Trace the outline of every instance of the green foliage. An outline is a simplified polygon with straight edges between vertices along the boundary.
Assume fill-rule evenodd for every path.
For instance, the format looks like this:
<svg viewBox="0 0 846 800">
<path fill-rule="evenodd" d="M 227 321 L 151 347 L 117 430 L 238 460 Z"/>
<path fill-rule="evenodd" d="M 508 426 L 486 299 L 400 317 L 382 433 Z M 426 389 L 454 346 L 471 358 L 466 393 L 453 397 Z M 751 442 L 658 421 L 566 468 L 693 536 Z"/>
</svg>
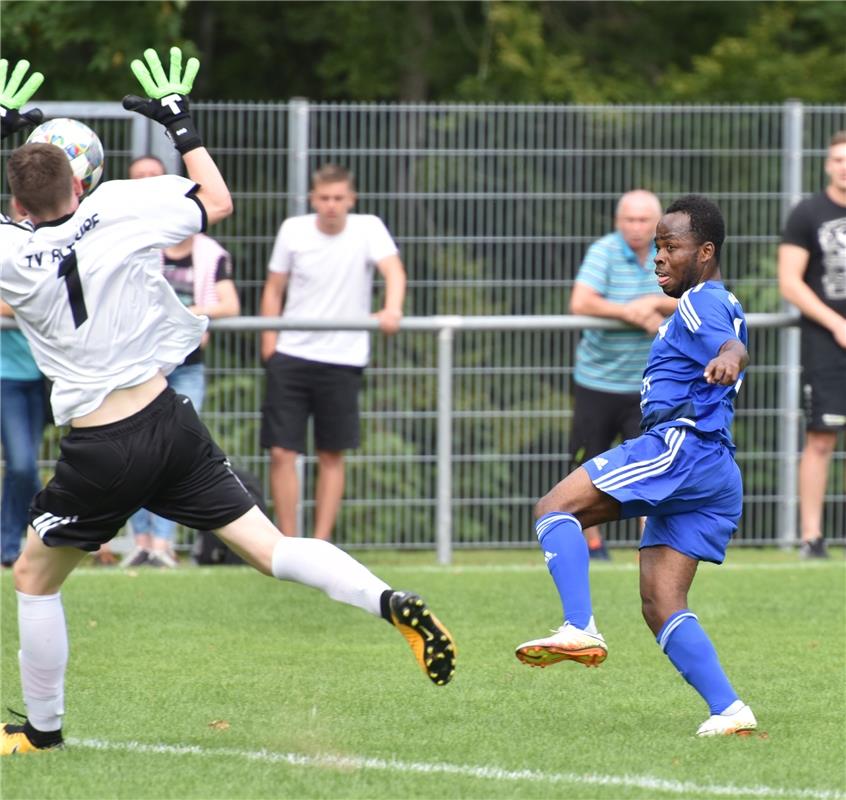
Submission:
<svg viewBox="0 0 846 800">
<path fill-rule="evenodd" d="M 284 99 L 298 95 L 317 100 L 443 100 L 601 103 L 686 101 L 778 102 L 795 97 L 811 102 L 838 102 L 846 98 L 846 64 L 842 52 L 842 33 L 846 26 L 846 6 L 825 2 L 643 2 L 563 3 L 532 0 L 346 2 L 200 2 L 153 0 L 141 3 L 116 2 L 2 0 L 3 53 L 11 61 L 26 57 L 47 76 L 42 99 L 117 99 L 128 91 L 128 62 L 149 47 L 181 46 L 186 55 L 198 55 L 204 64 L 194 92 L 194 99 Z"/>
<path fill-rule="evenodd" d="M 683 72 L 675 65 L 668 78 L 669 99 L 697 99 L 710 102 L 779 102 L 791 97 L 811 103 L 831 103 L 846 100 L 846 58 L 843 51 L 843 33 L 846 28 L 846 5 L 839 3 L 826 3 L 824 11 L 819 4 L 762 3 L 759 16 L 742 36 L 733 35 L 721 37 L 707 53 L 693 58 L 693 70 Z"/>
<path fill-rule="evenodd" d="M 186 56 L 198 55 L 193 43 L 181 37 L 182 14 L 185 4 L 166 0 L 150 0 L 142 3 L 78 1 L 72 2 L 31 2 L 27 0 L 5 0 L 1 4 L 3 55 L 13 61 L 25 57 L 45 74 L 46 79 L 37 99 L 52 100 L 115 100 L 135 90 L 137 85 L 129 69 L 129 61 L 152 45 L 179 45 Z"/>
</svg>

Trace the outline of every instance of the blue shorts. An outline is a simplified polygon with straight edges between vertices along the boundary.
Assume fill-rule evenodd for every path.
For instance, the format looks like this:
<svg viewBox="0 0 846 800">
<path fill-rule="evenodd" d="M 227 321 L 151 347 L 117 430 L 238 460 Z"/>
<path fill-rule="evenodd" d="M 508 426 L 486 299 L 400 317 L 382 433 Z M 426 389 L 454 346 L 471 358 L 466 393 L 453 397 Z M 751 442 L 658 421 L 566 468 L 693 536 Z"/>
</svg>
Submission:
<svg viewBox="0 0 846 800">
<path fill-rule="evenodd" d="M 727 545 L 737 527 L 742 511 L 742 483 L 740 471 L 727 444 L 701 437 L 691 428 L 680 426 L 651 431 L 605 452 L 583 464 L 596 488 L 616 499 L 621 505 L 621 518 L 647 516 L 647 520 L 640 547 L 664 545 L 697 560 L 722 563 Z"/>
</svg>

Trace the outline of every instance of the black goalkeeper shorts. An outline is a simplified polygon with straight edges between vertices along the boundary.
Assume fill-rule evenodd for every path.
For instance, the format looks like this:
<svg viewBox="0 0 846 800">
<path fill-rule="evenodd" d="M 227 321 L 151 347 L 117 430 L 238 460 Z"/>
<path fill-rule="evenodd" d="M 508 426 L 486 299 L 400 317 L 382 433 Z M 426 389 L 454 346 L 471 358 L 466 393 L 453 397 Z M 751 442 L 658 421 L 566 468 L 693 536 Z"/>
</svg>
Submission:
<svg viewBox="0 0 846 800">
<path fill-rule="evenodd" d="M 60 442 L 61 452 L 54 476 L 43 490 L 36 495 L 30 507 L 30 523 L 47 546 L 71 546 L 90 551 L 96 550 L 115 535 L 135 511 L 142 507 L 188 527 L 204 530 L 215 530 L 237 519 L 253 507 L 255 502 L 232 471 L 227 458 L 198 417 L 189 399 L 167 388 L 144 409 L 121 421 L 101 426 L 72 429 Z"/>
</svg>

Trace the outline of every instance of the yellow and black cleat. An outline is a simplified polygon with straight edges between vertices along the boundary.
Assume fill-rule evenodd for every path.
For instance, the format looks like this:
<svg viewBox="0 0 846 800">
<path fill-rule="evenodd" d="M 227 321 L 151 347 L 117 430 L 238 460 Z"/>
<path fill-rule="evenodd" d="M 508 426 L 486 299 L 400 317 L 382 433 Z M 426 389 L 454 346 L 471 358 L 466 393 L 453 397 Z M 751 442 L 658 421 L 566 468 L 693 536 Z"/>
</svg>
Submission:
<svg viewBox="0 0 846 800">
<path fill-rule="evenodd" d="M 412 593 L 394 592 L 389 599 L 391 621 L 408 642 L 418 663 L 433 683 L 440 686 L 449 682 L 453 677 L 455 670 L 456 649 L 454 641 L 448 630 L 428 608 L 422 598 Z"/>
<path fill-rule="evenodd" d="M 26 720 L 23 724 L 3 723 L 0 727 L 0 756 L 38 752 L 60 749 L 64 746 L 60 731 L 44 733 L 35 730 Z M 35 742 L 44 739 L 38 743 Z"/>
</svg>

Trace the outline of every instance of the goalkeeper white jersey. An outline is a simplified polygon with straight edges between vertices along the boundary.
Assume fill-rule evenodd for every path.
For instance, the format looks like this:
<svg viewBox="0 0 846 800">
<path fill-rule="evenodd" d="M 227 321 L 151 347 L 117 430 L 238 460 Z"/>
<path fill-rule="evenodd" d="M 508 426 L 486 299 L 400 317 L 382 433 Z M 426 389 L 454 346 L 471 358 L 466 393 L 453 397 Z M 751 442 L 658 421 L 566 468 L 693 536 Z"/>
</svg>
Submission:
<svg viewBox="0 0 846 800">
<path fill-rule="evenodd" d="M 15 223 L 3 216 L 0 220 L 0 296 L 13 308 L 19 325 L 29 342 L 38 367 L 53 383 L 51 402 L 56 423 L 60 425 L 96 410 L 111 391 L 140 384 L 161 371 L 167 375 L 198 347 L 209 319 L 195 316 L 184 306 L 163 277 L 157 250 L 177 243 L 205 228 L 205 210 L 194 195 L 197 185 L 180 176 L 170 175 L 144 179 L 108 181 L 83 200 L 74 214 L 37 226 Z"/>
</svg>

